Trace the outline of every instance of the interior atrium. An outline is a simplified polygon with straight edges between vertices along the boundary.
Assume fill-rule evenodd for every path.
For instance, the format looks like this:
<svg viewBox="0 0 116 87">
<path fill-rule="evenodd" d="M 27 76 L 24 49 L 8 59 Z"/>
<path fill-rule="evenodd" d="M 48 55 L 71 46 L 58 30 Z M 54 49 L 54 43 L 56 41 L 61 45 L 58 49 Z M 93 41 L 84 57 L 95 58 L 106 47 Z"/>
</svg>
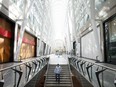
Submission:
<svg viewBox="0 0 116 87">
<path fill-rule="evenodd" d="M 0 87 L 116 87 L 116 27 L 116 0 L 0 0 Z M 56 68 L 58 71 L 56 72 Z"/>
</svg>

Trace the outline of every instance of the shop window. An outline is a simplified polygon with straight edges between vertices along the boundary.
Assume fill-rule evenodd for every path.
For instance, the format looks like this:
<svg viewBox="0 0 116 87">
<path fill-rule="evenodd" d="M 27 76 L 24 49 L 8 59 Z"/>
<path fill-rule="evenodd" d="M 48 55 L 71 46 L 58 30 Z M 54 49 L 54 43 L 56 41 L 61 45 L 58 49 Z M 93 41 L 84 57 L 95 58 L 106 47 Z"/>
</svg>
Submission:
<svg viewBox="0 0 116 87">
<path fill-rule="evenodd" d="M 105 54 L 107 59 L 106 60 L 106 61 L 111 63 L 116 64 L 116 17 L 115 17 L 109 21 L 105 22 L 105 26 L 104 24 L 105 28 L 105 47 L 106 51 Z"/>
<path fill-rule="evenodd" d="M 11 45 L 12 31 L 11 32 L 12 25 L 9 23 L 10 22 L 2 18 L 0 18 L 0 63 L 9 62 L 10 62 L 11 58 L 10 60 L 11 52 Z"/>
<path fill-rule="evenodd" d="M 35 42 L 36 44 L 35 40 L 36 41 L 34 36 L 31 35 L 26 32 L 25 32 L 23 37 L 22 44 L 20 49 L 20 53 L 19 60 L 30 58 L 35 57 L 36 56 L 35 51 L 36 51 L 36 47 Z M 18 36 L 19 34 L 19 32 L 20 28 L 18 31 Z"/>
</svg>

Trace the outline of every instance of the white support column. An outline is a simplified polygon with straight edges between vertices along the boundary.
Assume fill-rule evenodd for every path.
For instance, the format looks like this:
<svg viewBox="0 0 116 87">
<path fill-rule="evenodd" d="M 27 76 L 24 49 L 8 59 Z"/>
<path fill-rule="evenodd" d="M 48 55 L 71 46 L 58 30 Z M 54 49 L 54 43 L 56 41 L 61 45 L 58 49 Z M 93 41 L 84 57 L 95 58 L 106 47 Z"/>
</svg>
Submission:
<svg viewBox="0 0 116 87">
<path fill-rule="evenodd" d="M 71 50 L 72 49 L 71 44 L 71 37 L 70 32 L 69 19 L 70 19 L 69 15 L 69 11 L 68 10 L 70 9 L 67 9 L 67 16 L 66 20 L 67 26 L 68 31 L 67 34 L 69 41 L 69 50 Z"/>
<path fill-rule="evenodd" d="M 64 40 L 65 38 L 65 46 L 66 52 L 68 52 L 67 41 L 65 36 Z"/>
<path fill-rule="evenodd" d="M 49 41 L 50 31 L 51 31 L 50 28 L 49 29 L 50 26 L 51 25 L 46 25 L 49 26 L 49 27 L 46 28 L 48 28 L 47 31 L 48 29 L 47 38 L 45 51 L 45 54 L 47 54 L 48 49 L 48 45 L 47 45 Z M 50 19 L 46 20 L 47 21 Z M 48 17 L 48 14 L 47 15 Z"/>
<path fill-rule="evenodd" d="M 48 45 L 46 46 L 46 50 L 45 53 L 49 54 L 48 53 L 48 47 L 47 46 L 48 46 L 49 46 L 48 42 L 49 44 L 50 38 L 49 38 L 51 31 L 51 29 L 49 27 L 47 38 L 47 43 Z M 49 26 L 50 26 L 50 25 L 49 24 Z"/>
<path fill-rule="evenodd" d="M 101 19 L 100 24 L 100 33 L 101 31 L 100 35 L 101 35 L 100 39 L 100 43 L 101 51 L 103 60 L 104 62 L 104 44 L 103 40 L 104 42 L 103 31 L 103 23 Z"/>
<path fill-rule="evenodd" d="M 48 45 L 46 43 L 45 55 L 47 55 Z"/>
<path fill-rule="evenodd" d="M 41 44 L 42 42 L 42 35 L 40 33 L 41 36 L 40 37 L 39 46 L 38 53 L 40 53 L 41 45 L 43 44 Z M 41 54 L 38 55 L 40 56 Z"/>
<path fill-rule="evenodd" d="M 88 3 L 87 5 L 86 2 L 83 0 L 82 0 L 84 5 L 86 8 L 86 10 L 91 18 L 91 22 L 93 31 L 94 32 L 94 36 L 97 46 L 98 55 L 95 55 L 99 57 L 99 59 L 97 60 L 104 61 L 103 58 L 101 49 L 99 40 L 98 35 L 98 33 L 95 19 L 95 13 L 96 15 L 95 6 L 95 0 L 90 0 L 90 4 L 91 8 L 88 7 Z"/>
<path fill-rule="evenodd" d="M 66 46 L 65 44 L 66 51 L 71 51 L 72 48 L 71 43 L 71 39 L 70 28 L 71 28 L 69 23 L 70 19 L 69 13 L 70 14 L 69 12 L 70 8 L 69 10 L 70 4 L 70 0 L 68 0 L 67 5 L 66 14 L 65 18 L 66 16 L 65 20 L 67 28 L 66 27 L 67 31 L 66 34 L 64 35 L 66 35 L 64 39 Z M 71 19 L 71 21 L 72 21 L 72 20 Z"/>
<path fill-rule="evenodd" d="M 20 53 L 20 49 L 23 37 L 25 29 L 24 27 L 25 27 L 26 12 L 25 13 L 26 9 L 26 4 L 27 4 L 26 0 L 24 2 L 25 5 L 24 6 L 23 17 L 23 21 L 21 25 L 21 28 L 19 34 L 20 32 L 17 45 L 16 50 L 16 55 L 15 53 L 14 58 L 15 60 L 13 61 L 20 61 L 18 58 Z"/>
<path fill-rule="evenodd" d="M 23 20 L 21 25 L 21 29 L 20 29 L 18 41 L 17 46 L 15 50 L 16 50 L 16 52 L 14 56 L 14 61 L 21 61 L 17 58 L 21 56 L 18 55 L 20 54 L 20 50 L 22 42 L 23 36 L 25 31 L 25 27 L 26 23 L 27 15 L 34 2 L 34 0 L 33 1 L 27 10 L 26 9 L 27 4 L 27 0 L 25 0 L 24 2 L 25 6 L 24 4 L 23 16 Z"/>
<path fill-rule="evenodd" d="M 16 53 L 17 43 L 17 39 L 18 33 L 17 35 L 18 31 L 18 23 L 16 21 L 15 25 L 15 29 L 14 42 L 14 57 Z M 15 56 L 14 59 L 15 60 L 17 60 Z"/>
<path fill-rule="evenodd" d="M 39 46 L 38 53 L 40 53 L 40 51 L 42 43 L 42 39 L 44 26 L 44 20 L 43 19 L 44 17 L 42 17 L 42 24 L 41 29 L 40 33 L 41 31 L 40 37 Z M 43 16 L 44 16 L 44 10 L 43 12 Z"/>
<path fill-rule="evenodd" d="M 50 52 L 50 45 L 48 48 L 48 56 Z"/>
<path fill-rule="evenodd" d="M 45 4 L 46 3 L 45 1 L 43 7 L 42 5 L 43 9 L 42 8 L 43 11 L 42 24 L 41 32 L 40 37 L 39 50 L 38 50 L 40 54 L 41 45 L 43 34 L 43 29 L 44 31 L 46 24 L 45 26 L 45 20 L 44 16 L 45 18 L 47 14 L 48 17 L 48 11 L 45 16 L 45 13 L 44 13 L 46 9 Z M 47 48 L 47 46 L 46 46 L 45 50 L 45 54 L 46 54 Z M 50 31 L 49 29 L 48 34 L 49 36 Z M 48 20 L 46 20 L 47 22 L 46 23 L 48 23 Z M 47 44 L 47 40 L 46 43 Z M 41 2 L 40 1 L 40 3 L 41 3 Z"/>
<path fill-rule="evenodd" d="M 38 50 L 37 52 L 38 48 L 38 37 L 36 40 L 36 56 L 38 56 Z"/>
<path fill-rule="evenodd" d="M 97 45 L 97 50 L 98 52 L 96 56 L 98 56 L 98 60 L 102 62 L 103 61 L 101 49 L 99 40 L 98 35 L 98 33 L 95 19 L 95 0 L 90 0 L 90 5 L 91 3 L 90 7 L 91 6 L 90 10 L 91 16 L 91 22 L 94 35 L 95 40 Z"/>
<path fill-rule="evenodd" d="M 47 44 L 46 55 L 47 55 L 48 50 L 48 46 Z"/>
<path fill-rule="evenodd" d="M 72 5 L 73 11 L 72 9 L 73 15 L 72 21 L 73 25 L 73 32 L 76 43 L 76 47 L 78 42 L 77 38 L 78 40 L 77 35 L 76 26 L 76 22 L 75 11 L 75 9 L 74 0 L 72 0 Z M 77 49 L 76 48 L 76 50 L 77 50 Z"/>
</svg>

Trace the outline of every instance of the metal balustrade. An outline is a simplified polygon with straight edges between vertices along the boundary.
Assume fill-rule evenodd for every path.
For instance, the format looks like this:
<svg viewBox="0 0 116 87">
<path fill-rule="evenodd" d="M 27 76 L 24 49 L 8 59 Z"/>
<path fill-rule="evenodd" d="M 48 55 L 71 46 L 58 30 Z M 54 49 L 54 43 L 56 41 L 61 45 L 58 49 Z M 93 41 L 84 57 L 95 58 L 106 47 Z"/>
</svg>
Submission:
<svg viewBox="0 0 116 87">
<path fill-rule="evenodd" d="M 74 67 L 77 71 L 78 72 L 87 80 L 95 87 L 116 87 L 116 69 L 111 68 L 106 66 L 102 64 L 89 61 L 87 61 L 82 58 L 78 58 L 70 57 L 69 60 L 70 65 Z"/>
<path fill-rule="evenodd" d="M 1 69 L 0 70 L 0 87 L 24 87 L 34 76 L 38 73 L 47 65 L 47 61 L 45 57 L 43 58 L 35 58 L 31 59 L 18 63 L 13 63 L 10 65 L 4 68 L 4 66 L 2 69 L 2 65 L 0 65 Z"/>
</svg>

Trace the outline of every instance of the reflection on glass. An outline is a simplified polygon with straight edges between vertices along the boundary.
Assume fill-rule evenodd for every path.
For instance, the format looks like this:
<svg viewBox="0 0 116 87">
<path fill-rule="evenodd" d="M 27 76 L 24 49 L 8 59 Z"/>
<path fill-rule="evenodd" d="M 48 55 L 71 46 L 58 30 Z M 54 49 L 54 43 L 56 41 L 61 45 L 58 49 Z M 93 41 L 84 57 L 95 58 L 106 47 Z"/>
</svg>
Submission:
<svg viewBox="0 0 116 87">
<path fill-rule="evenodd" d="M 108 60 L 107 58 L 107 62 L 110 62 L 116 64 L 116 17 L 112 19 L 106 23 L 105 24 L 105 33 L 106 37 L 105 35 L 106 40 L 105 38 L 106 42 L 105 41 L 106 44 L 106 53 Z"/>
<path fill-rule="evenodd" d="M 106 1 L 109 1 L 107 0 L 95 0 L 95 6 L 97 10 L 101 9 L 101 8 Z"/>
</svg>

